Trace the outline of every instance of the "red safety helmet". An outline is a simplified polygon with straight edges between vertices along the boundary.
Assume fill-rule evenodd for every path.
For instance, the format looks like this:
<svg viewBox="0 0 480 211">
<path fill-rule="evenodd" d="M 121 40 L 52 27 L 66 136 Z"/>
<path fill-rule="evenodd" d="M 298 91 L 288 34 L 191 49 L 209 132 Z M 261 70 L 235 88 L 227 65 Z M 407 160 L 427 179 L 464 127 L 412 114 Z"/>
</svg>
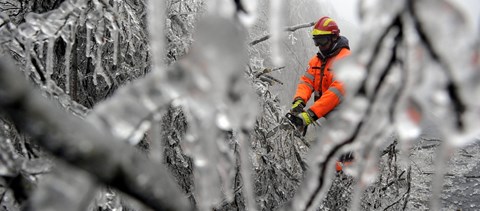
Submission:
<svg viewBox="0 0 480 211">
<path fill-rule="evenodd" d="M 321 35 L 339 35 L 340 31 L 335 21 L 332 19 L 326 16 L 325 16 L 321 18 L 320 18 L 318 22 L 315 25 L 312 31 L 312 35 L 314 36 Z"/>
</svg>

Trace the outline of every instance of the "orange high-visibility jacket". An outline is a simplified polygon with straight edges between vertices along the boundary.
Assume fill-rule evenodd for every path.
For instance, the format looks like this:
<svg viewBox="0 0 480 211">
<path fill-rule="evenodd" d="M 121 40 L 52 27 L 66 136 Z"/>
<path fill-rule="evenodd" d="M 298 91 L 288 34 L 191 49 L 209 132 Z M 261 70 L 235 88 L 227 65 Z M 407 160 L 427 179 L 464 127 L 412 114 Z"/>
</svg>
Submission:
<svg viewBox="0 0 480 211">
<path fill-rule="evenodd" d="M 350 54 L 350 50 L 347 48 L 342 48 L 336 56 L 330 57 L 322 61 L 317 55 L 313 56 L 309 63 L 309 66 L 304 75 L 300 79 L 294 99 L 301 99 L 306 103 L 310 98 L 313 92 L 315 95 L 315 102 L 310 108 L 309 113 L 313 112 L 316 116 L 314 119 L 323 117 L 335 108 L 341 101 L 344 95 L 344 90 L 343 85 L 340 81 L 336 80 L 332 70 L 332 66 L 334 62 Z"/>
</svg>

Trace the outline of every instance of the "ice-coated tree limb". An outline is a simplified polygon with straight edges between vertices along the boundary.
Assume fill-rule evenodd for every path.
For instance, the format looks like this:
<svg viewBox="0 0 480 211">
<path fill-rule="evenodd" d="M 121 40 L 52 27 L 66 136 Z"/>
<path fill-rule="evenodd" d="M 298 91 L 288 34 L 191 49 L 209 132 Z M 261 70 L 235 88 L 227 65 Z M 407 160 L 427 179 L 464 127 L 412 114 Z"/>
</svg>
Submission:
<svg viewBox="0 0 480 211">
<path fill-rule="evenodd" d="M 285 28 L 284 31 L 289 32 L 294 32 L 299 29 L 306 28 L 313 26 L 316 23 L 314 22 L 309 22 L 311 23 L 306 23 L 292 26 L 288 27 Z M 271 35 L 269 34 L 268 34 L 254 40 L 249 43 L 250 46 L 253 46 L 257 44 L 267 40 L 269 39 Z"/>
<path fill-rule="evenodd" d="M 293 32 L 299 29 L 311 27 L 315 25 L 315 22 L 309 22 L 311 23 L 307 23 L 291 26 L 284 29 L 284 30 L 288 32 Z"/>
<path fill-rule="evenodd" d="M 76 167 L 87 171 L 100 181 L 118 189 L 136 198 L 156 210 L 190 210 L 190 206 L 185 195 L 181 193 L 175 182 L 168 173 L 164 166 L 152 162 L 130 146 L 123 144 L 107 133 L 101 132 L 84 121 L 64 112 L 46 100 L 38 93 L 32 89 L 18 72 L 13 71 L 13 67 L 7 63 L 4 59 L 0 59 L 0 109 L 6 113 L 20 130 L 28 135 L 47 151 Z"/>
</svg>

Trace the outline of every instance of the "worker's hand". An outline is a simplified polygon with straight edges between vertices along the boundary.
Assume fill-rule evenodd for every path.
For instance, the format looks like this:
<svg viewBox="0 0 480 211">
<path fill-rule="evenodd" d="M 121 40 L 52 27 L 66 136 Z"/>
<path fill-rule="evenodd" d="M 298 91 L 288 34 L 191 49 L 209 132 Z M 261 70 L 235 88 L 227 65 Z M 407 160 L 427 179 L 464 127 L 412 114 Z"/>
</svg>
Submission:
<svg viewBox="0 0 480 211">
<path fill-rule="evenodd" d="M 302 121 L 304 127 L 314 122 L 315 120 L 310 116 L 308 112 L 302 112 L 296 116 L 299 117 Z"/>
<path fill-rule="evenodd" d="M 292 105 L 292 109 L 291 107 L 290 112 L 291 113 L 296 116 L 302 112 L 304 112 L 305 102 L 303 101 L 304 100 L 298 99 L 294 101 Z"/>
</svg>

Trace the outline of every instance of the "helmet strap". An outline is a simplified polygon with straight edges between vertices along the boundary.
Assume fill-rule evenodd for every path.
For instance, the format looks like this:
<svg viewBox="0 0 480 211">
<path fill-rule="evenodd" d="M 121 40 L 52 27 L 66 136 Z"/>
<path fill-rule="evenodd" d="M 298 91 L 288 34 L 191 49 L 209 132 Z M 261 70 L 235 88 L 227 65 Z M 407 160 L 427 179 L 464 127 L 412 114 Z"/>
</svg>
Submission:
<svg viewBox="0 0 480 211">
<path fill-rule="evenodd" d="M 320 49 L 320 47 L 318 53 L 321 57 L 323 61 L 324 58 L 325 60 L 325 55 L 323 53 Z"/>
</svg>

